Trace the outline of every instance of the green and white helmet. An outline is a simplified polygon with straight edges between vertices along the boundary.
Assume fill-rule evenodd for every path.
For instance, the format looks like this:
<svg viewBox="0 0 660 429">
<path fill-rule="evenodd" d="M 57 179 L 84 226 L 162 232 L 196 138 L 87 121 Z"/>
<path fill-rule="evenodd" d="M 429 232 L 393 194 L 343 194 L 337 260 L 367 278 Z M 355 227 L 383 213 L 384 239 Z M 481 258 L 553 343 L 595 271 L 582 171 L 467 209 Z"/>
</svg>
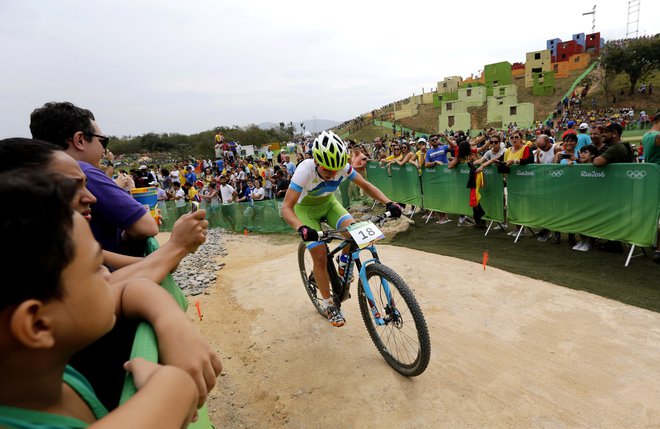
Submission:
<svg viewBox="0 0 660 429">
<path fill-rule="evenodd" d="M 329 170 L 337 171 L 343 168 L 348 162 L 348 154 L 345 146 L 341 138 L 331 131 L 322 131 L 320 135 L 313 141 L 312 150 L 313 157 L 319 165 Z"/>
</svg>

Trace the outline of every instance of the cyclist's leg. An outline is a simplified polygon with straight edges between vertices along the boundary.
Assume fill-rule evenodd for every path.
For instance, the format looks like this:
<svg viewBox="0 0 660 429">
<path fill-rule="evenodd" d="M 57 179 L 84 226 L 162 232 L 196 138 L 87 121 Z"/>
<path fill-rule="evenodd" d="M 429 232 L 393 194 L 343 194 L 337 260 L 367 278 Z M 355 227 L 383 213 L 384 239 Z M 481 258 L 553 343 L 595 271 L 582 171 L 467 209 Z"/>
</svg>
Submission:
<svg viewBox="0 0 660 429">
<path fill-rule="evenodd" d="M 318 288 L 324 300 L 330 299 L 330 292 L 329 279 L 327 269 L 327 253 L 325 244 L 322 242 L 306 242 L 306 245 L 312 257 L 314 277 Z M 303 205 L 295 204 L 294 211 L 296 215 L 303 224 L 308 226 L 317 230 L 321 230 L 320 220 L 324 217 L 325 208 L 325 204 L 316 206 L 308 205 Z"/>
<path fill-rule="evenodd" d="M 338 229 L 347 227 L 355 222 L 355 221 L 351 214 L 332 196 L 330 203 L 330 207 L 327 214 L 327 218 L 329 223 L 333 228 Z M 341 251 L 346 256 L 350 250 L 348 245 Z M 350 238 L 350 235 L 347 231 L 341 234 L 346 238 Z"/>
</svg>

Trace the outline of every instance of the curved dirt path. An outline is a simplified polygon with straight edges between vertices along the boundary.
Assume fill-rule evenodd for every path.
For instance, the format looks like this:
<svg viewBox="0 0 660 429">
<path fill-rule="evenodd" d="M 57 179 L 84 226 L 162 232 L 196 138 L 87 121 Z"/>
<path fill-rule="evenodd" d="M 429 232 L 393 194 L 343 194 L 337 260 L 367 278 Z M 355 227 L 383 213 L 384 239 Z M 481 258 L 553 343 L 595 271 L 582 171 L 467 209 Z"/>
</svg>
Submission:
<svg viewBox="0 0 660 429">
<path fill-rule="evenodd" d="M 381 259 L 400 273 L 414 291 L 426 317 L 432 340 L 432 358 L 426 373 L 411 380 L 397 374 L 381 358 L 363 326 L 355 296 L 343 306 L 348 325 L 334 329 L 316 313 L 302 287 L 296 260 L 297 241 L 274 237 L 229 235 L 226 242 L 228 253 L 217 283 L 206 295 L 191 298 L 192 303 L 199 298 L 205 319 L 199 323 L 193 304 L 189 312 L 207 338 L 214 344 L 223 359 L 224 371 L 210 397 L 209 408 L 215 427 L 392 427 L 473 428 L 522 427 L 546 428 L 581 427 L 617 428 L 630 427 L 660 427 L 660 315 L 583 292 L 576 291 L 491 268 L 451 258 L 393 246 L 380 246 Z"/>
</svg>

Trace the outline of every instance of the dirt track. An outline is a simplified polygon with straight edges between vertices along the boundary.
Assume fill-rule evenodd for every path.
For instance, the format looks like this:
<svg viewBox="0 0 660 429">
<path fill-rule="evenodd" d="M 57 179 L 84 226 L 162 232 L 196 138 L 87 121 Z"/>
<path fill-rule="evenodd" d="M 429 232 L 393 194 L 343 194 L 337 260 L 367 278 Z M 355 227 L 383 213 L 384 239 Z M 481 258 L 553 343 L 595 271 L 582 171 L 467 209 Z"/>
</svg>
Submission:
<svg viewBox="0 0 660 429">
<path fill-rule="evenodd" d="M 426 317 L 432 340 L 432 360 L 426 372 L 413 380 L 400 376 L 386 364 L 373 345 L 363 325 L 355 297 L 345 304 L 344 310 L 348 323 L 344 328 L 333 328 L 316 313 L 301 285 L 295 255 L 297 243 L 258 236 L 228 236 L 227 243 L 228 254 L 217 285 L 199 299 L 205 320 L 195 322 L 220 352 L 225 370 L 209 400 L 210 415 L 217 427 L 424 427 L 524 427 L 547 428 L 578 427 L 660 427 L 660 314 L 539 281 L 447 257 L 391 246 L 380 246 L 382 261 L 396 269 L 413 289 Z M 193 305 L 189 314 L 197 319 Z"/>
</svg>

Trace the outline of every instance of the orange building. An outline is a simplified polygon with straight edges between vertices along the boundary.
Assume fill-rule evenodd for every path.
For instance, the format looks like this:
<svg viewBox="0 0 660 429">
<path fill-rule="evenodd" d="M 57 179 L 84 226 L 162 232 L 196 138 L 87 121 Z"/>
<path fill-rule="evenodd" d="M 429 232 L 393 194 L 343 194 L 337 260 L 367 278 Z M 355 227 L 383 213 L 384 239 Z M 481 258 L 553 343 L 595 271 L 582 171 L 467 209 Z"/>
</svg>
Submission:
<svg viewBox="0 0 660 429">
<path fill-rule="evenodd" d="M 591 55 L 588 53 L 582 53 L 576 54 L 571 56 L 567 62 L 569 71 L 577 70 L 581 70 L 587 68 L 591 60 Z"/>
<path fill-rule="evenodd" d="M 567 61 L 561 61 L 563 62 L 558 62 L 552 63 L 552 69 L 555 73 L 555 78 L 564 78 L 568 77 L 570 69 L 569 66 L 569 62 Z"/>
</svg>

